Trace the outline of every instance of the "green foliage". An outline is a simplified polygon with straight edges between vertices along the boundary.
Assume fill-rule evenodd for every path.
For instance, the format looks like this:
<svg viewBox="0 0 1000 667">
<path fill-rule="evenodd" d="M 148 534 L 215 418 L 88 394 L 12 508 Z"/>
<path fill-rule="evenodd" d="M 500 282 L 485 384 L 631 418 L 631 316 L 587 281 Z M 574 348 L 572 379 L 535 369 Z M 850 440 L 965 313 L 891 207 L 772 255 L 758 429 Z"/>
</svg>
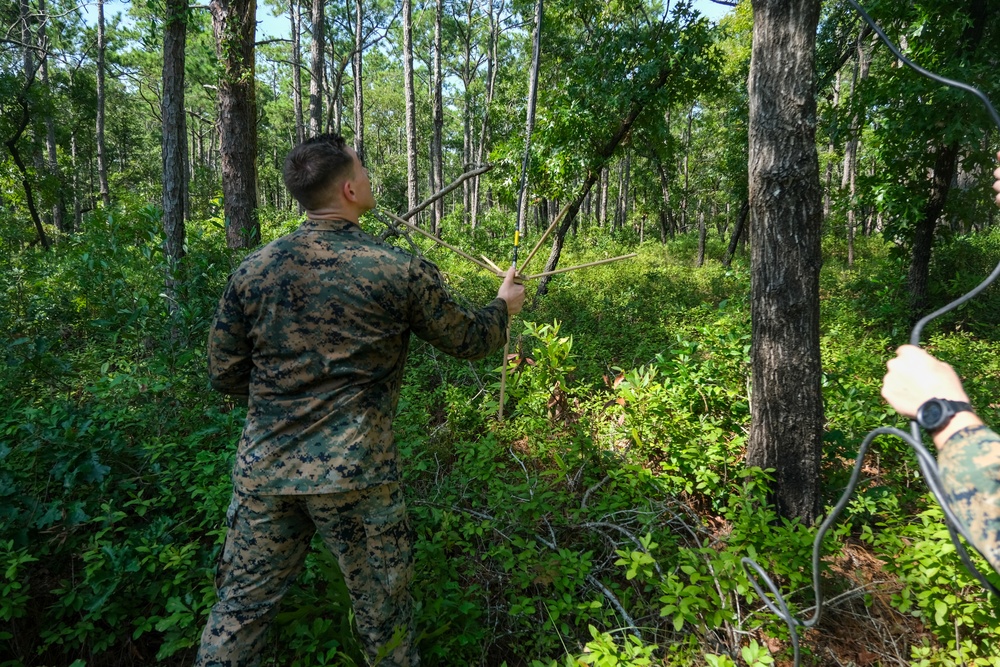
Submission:
<svg viewBox="0 0 1000 667">
<path fill-rule="evenodd" d="M 417 617 L 422 655 L 428 664 L 478 664 L 486 654 L 516 665 L 769 664 L 789 658 L 787 628 L 763 611 L 739 563 L 742 556 L 754 556 L 787 592 L 794 611 L 810 607 L 812 529 L 779 519 L 766 499 L 770 473 L 741 465 L 749 417 L 749 280 L 745 266 L 691 268 L 695 245 L 692 236 L 637 247 L 586 229 L 567 242 L 568 264 L 637 248 L 637 260 L 559 276 L 546 299 L 514 323 L 505 420 L 496 421 L 500 355 L 472 364 L 444 357 L 415 340 L 396 424 L 415 539 Z M 218 218 L 190 223 L 183 284 L 173 313 L 160 293 L 164 270 L 156 208 L 116 209 L 94 214 L 85 231 L 60 245 L 56 254 L 23 249 L 0 273 L 4 406 L 0 418 L 0 651 L 25 663 L 67 664 L 78 656 L 108 664 L 189 663 L 213 596 L 213 575 L 230 489 L 228 475 L 244 412 L 205 387 L 202 342 L 223 282 L 239 257 L 226 250 Z M 879 475 L 864 484 L 824 548 L 826 569 L 847 543 L 864 545 L 896 583 L 890 603 L 926 628 L 908 647 L 915 664 L 991 664 L 997 655 L 996 620 L 951 551 L 937 512 L 915 479 L 912 453 L 884 438 L 873 461 Z M 828 423 L 824 476 L 831 503 L 866 430 L 894 420 L 878 398 L 879 373 L 899 333 L 888 318 L 906 297 L 889 289 L 899 264 L 879 241 L 870 240 L 850 272 L 831 262 L 824 273 L 824 386 Z M 317 545 L 279 614 L 266 659 L 288 665 L 363 665 L 345 586 L 333 558 Z M 932 332 L 932 347 L 968 376 L 977 404 L 988 405 L 1000 387 L 995 338 L 982 323 L 995 316 L 969 307 Z M 497 281 L 435 250 L 448 281 L 474 304 L 492 299 Z M 991 234 L 958 238 L 942 253 L 935 275 L 986 262 L 997 241 Z M 506 221 L 488 216 L 471 245 L 495 255 Z M 263 214 L 265 239 L 294 227 L 296 220 Z M 828 598 L 850 584 L 825 571 Z M 947 289 L 962 289 L 964 273 Z"/>
</svg>

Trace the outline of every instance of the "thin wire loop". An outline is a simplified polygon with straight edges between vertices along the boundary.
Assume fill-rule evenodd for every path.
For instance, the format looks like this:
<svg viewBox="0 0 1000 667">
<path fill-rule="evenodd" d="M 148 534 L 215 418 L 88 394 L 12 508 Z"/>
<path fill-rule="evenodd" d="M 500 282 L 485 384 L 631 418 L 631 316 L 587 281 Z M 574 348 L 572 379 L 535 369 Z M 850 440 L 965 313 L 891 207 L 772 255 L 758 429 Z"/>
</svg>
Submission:
<svg viewBox="0 0 1000 667">
<path fill-rule="evenodd" d="M 910 434 L 893 427 L 880 427 L 870 432 L 862 443 L 848 484 L 839 501 L 821 525 L 814 540 L 812 562 L 815 612 L 811 618 L 802 621 L 789 611 L 787 602 L 777 586 L 759 564 L 747 557 L 740 559 L 744 570 L 752 586 L 768 609 L 787 623 L 793 650 L 793 660 L 796 667 L 800 664 L 798 628 L 808 629 L 818 625 L 822 616 L 823 599 L 820 583 L 821 550 L 824 537 L 847 505 L 859 482 L 863 461 L 872 442 L 880 435 L 891 435 L 901 438 L 914 450 L 921 473 L 935 499 L 942 508 L 950 537 L 965 567 L 991 593 L 1000 599 L 1000 591 L 974 566 L 966 548 L 958 538 L 959 534 L 971 545 L 975 545 L 966 528 L 951 509 L 939 478 L 936 460 L 923 444 L 919 426 L 915 421 L 910 421 Z M 902 54 L 896 46 L 855 0 L 847 0 L 896 57 L 918 73 L 944 85 L 960 89 L 975 95 L 983 103 L 996 126 L 1000 129 L 1000 116 L 986 95 L 973 86 L 938 75 L 921 67 Z M 1000 277 L 1000 263 L 989 277 L 969 292 L 918 321 L 911 332 L 910 343 L 919 346 L 922 331 L 929 322 L 973 299 Z M 754 572 L 763 580 L 774 601 L 769 600 Z"/>
</svg>

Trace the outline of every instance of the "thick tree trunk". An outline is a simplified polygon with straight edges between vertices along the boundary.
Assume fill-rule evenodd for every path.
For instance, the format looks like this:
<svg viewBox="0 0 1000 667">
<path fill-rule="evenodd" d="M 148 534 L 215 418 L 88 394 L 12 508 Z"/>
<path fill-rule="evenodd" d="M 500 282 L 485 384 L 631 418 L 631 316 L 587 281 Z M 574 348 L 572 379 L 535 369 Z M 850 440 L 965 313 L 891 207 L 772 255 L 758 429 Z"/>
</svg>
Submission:
<svg viewBox="0 0 1000 667">
<path fill-rule="evenodd" d="M 608 168 L 605 165 L 600 172 L 600 190 L 598 212 L 598 227 L 603 228 L 607 222 L 607 206 L 608 200 L 609 178 Z"/>
<path fill-rule="evenodd" d="M 324 49 L 325 33 L 324 0 L 312 0 L 311 12 L 312 38 L 310 50 L 309 123 L 310 136 L 316 136 L 320 134 L 323 128 L 322 117 L 323 102 L 322 97 L 324 81 L 325 65 Z"/>
<path fill-rule="evenodd" d="M 295 144 L 301 143 L 305 138 L 305 133 L 302 98 L 301 43 L 302 18 L 300 0 L 290 0 L 290 28 L 292 43 L 292 72 L 293 106 L 295 121 Z"/>
<path fill-rule="evenodd" d="M 355 10 L 355 37 L 354 70 L 354 148 L 361 162 L 365 164 L 364 125 L 363 67 L 363 52 L 364 48 L 363 25 L 364 14 L 363 7 L 363 0 L 356 0 Z"/>
<path fill-rule="evenodd" d="M 816 116 L 814 59 L 816 30 L 820 8 L 820 0 L 753 0 L 754 24 L 749 89 L 749 176 L 752 244 L 751 253 L 752 305 L 752 413 L 746 465 L 775 469 L 774 495 L 779 515 L 812 523 L 819 512 L 819 471 L 823 426 L 819 332 L 819 273 L 821 262 L 820 234 L 822 210 L 815 136 Z"/>
<path fill-rule="evenodd" d="M 412 12 L 412 0 L 403 0 L 402 10 L 403 16 L 404 85 L 405 105 L 405 120 L 407 167 L 407 192 L 408 210 L 415 208 L 419 202 L 419 185 L 418 162 L 416 131 L 416 107 L 413 74 Z"/>
<path fill-rule="evenodd" d="M 223 67 L 219 82 L 218 97 L 220 150 L 227 243 L 230 248 L 249 248 L 259 244 L 260 228 L 257 216 L 257 176 L 256 157 L 257 141 L 254 46 L 256 0 L 211 0 L 210 6 L 218 56 Z"/>
<path fill-rule="evenodd" d="M 110 197 L 105 139 L 105 58 L 106 46 L 104 8 L 104 0 L 98 0 L 97 50 L 96 95 L 97 99 L 96 120 L 96 147 L 100 196 L 105 208 L 110 207 Z"/>
<path fill-rule="evenodd" d="M 186 120 L 184 105 L 185 55 L 187 12 L 187 0 L 167 0 L 165 6 L 163 53 L 161 113 L 162 125 L 163 211 L 162 220 L 165 236 L 164 249 L 167 263 L 165 284 L 169 310 L 172 314 L 177 308 L 177 287 L 181 280 L 180 262 L 184 255 L 185 231 L 185 201 L 187 197 L 187 143 Z"/>
<path fill-rule="evenodd" d="M 444 187 L 442 138 L 443 130 L 443 90 L 442 67 L 442 38 L 443 0 L 436 0 L 435 7 L 434 52 L 432 79 L 432 115 L 433 131 L 431 147 L 432 189 Z M 436 201 L 432 210 L 432 233 L 439 236 L 444 215 L 444 202 L 443 198 Z"/>
</svg>

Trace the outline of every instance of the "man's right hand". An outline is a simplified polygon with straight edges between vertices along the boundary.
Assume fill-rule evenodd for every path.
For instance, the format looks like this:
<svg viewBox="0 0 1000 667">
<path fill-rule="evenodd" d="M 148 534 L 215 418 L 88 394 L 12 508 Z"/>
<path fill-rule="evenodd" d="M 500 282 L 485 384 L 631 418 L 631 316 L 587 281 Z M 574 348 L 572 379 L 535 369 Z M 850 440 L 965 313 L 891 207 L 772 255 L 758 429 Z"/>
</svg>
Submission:
<svg viewBox="0 0 1000 667">
<path fill-rule="evenodd" d="M 516 272 L 514 266 L 511 266 L 505 276 L 503 282 L 498 291 L 497 296 L 505 301 L 507 305 L 508 315 L 514 315 L 521 311 L 525 297 L 525 289 L 523 284 L 515 283 Z"/>
</svg>

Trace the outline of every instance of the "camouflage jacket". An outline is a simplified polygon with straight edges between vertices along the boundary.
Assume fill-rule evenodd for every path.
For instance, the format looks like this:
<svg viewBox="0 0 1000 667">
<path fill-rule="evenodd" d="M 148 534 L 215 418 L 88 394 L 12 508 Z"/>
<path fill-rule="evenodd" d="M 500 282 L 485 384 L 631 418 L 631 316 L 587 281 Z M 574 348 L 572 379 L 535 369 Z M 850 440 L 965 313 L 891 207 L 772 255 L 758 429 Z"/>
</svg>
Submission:
<svg viewBox="0 0 1000 667">
<path fill-rule="evenodd" d="M 249 394 L 247 418 L 238 449 L 233 476 L 236 487 L 257 494 L 337 493 L 400 479 L 392 428 L 411 332 L 445 352 L 461 358 L 478 360 L 504 344 L 508 316 L 505 302 L 498 298 L 477 312 L 462 307 L 451 298 L 435 265 L 376 240 L 349 221 L 308 220 L 292 233 L 274 241 L 246 258 L 231 277 L 219 304 L 208 340 L 209 374 L 214 389 L 231 394 Z"/>
<path fill-rule="evenodd" d="M 983 426 L 961 429 L 947 440 L 938 458 L 939 476 L 950 506 L 968 530 L 977 548 L 995 569 L 1000 573 L 1000 437 L 993 431 Z"/>
</svg>

